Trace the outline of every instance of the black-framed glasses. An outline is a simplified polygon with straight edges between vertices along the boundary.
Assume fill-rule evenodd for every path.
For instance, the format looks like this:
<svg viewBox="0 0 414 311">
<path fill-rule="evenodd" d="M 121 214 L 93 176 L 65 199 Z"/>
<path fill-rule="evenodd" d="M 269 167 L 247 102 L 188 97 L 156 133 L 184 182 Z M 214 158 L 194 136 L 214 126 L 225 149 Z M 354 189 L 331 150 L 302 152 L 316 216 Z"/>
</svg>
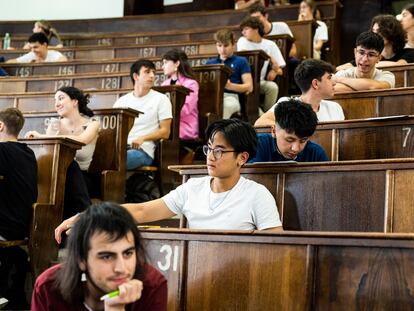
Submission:
<svg viewBox="0 0 414 311">
<path fill-rule="evenodd" d="M 363 49 L 357 49 L 357 53 L 362 57 L 367 56 L 368 59 L 371 59 L 379 57 L 379 54 L 375 52 L 371 51 L 367 51 Z"/>
<path fill-rule="evenodd" d="M 207 157 L 210 152 L 214 153 L 213 154 L 213 157 L 217 160 L 221 158 L 223 154 L 224 153 L 233 152 L 237 152 L 234 150 L 224 150 L 220 148 L 211 148 L 207 145 L 204 145 L 203 148 L 203 152 Z"/>
</svg>

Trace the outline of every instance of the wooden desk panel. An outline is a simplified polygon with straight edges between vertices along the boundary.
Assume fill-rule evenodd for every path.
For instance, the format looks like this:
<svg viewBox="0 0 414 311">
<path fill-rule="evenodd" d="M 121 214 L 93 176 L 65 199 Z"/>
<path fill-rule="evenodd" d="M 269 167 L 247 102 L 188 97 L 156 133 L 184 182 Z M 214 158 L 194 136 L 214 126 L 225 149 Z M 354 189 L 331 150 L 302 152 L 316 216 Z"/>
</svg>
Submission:
<svg viewBox="0 0 414 311">
<path fill-rule="evenodd" d="M 315 308 L 322 310 L 359 310 L 365 305 L 393 306 L 400 310 L 409 310 L 412 303 L 412 297 L 409 293 L 414 290 L 414 251 L 414 243 L 412 235 L 369 234 L 357 233 L 336 233 L 288 232 L 273 234 L 259 232 L 188 230 L 148 230 L 141 232 L 151 255 L 150 263 L 161 270 L 169 281 L 169 310 L 257 310 L 309 310 Z"/>
<path fill-rule="evenodd" d="M 414 232 L 414 218 L 408 218 L 403 224 L 393 225 L 394 220 L 412 214 L 412 204 L 394 204 L 394 202 L 407 202 L 412 198 L 411 191 L 404 191 L 413 181 L 394 187 L 396 181 L 410 178 L 414 172 L 414 159 L 396 159 L 394 160 L 375 160 L 290 164 L 277 165 L 272 163 L 260 165 L 251 164 L 244 167 L 241 172 L 245 177 L 256 181 L 266 186 L 275 198 L 282 220 L 284 228 L 291 230 L 326 231 L 398 232 Z M 205 166 L 186 166 L 178 167 L 174 166 L 170 168 L 181 173 L 186 179 L 190 177 L 203 176 L 207 174 Z"/>
</svg>

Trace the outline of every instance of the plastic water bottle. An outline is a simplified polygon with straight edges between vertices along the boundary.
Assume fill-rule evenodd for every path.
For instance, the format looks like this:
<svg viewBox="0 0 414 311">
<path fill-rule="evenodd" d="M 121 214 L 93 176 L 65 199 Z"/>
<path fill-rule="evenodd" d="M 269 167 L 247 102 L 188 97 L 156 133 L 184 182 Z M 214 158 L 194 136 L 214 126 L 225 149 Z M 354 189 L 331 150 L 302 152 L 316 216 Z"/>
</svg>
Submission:
<svg viewBox="0 0 414 311">
<path fill-rule="evenodd" d="M 3 49 L 8 49 L 10 48 L 10 44 L 11 40 L 10 35 L 9 33 L 5 33 L 4 39 L 3 42 Z"/>
</svg>

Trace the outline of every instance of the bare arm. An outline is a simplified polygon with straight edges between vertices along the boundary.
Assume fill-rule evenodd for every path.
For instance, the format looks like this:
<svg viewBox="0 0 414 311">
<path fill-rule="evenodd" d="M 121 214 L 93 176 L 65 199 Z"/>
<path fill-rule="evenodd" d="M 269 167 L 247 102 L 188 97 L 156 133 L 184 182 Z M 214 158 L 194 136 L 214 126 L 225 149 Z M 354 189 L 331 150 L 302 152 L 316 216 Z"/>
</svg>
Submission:
<svg viewBox="0 0 414 311">
<path fill-rule="evenodd" d="M 56 61 L 59 62 L 63 62 L 68 60 L 66 56 L 64 55 L 63 55 Z"/>
<path fill-rule="evenodd" d="M 139 223 L 145 223 L 165 219 L 175 216 L 175 214 L 170 210 L 162 199 L 157 199 L 148 202 L 135 204 L 133 203 L 125 204 L 121 205 L 126 208 L 131 214 L 135 220 Z"/>
<path fill-rule="evenodd" d="M 334 92 L 336 93 L 340 92 L 344 92 L 355 91 L 354 89 L 345 84 L 341 83 L 338 83 L 338 81 L 334 87 Z"/>
<path fill-rule="evenodd" d="M 314 50 L 321 51 L 322 48 L 324 43 L 327 41 L 323 40 L 318 40 L 317 40 L 315 45 L 314 43 Z"/>
<path fill-rule="evenodd" d="M 399 60 L 395 62 L 393 61 L 380 61 L 380 62 L 376 64 L 376 68 L 380 68 L 389 66 L 400 65 L 404 65 L 408 64 L 406 60 L 402 59 Z"/>
<path fill-rule="evenodd" d="M 335 76 L 335 81 L 339 84 L 343 84 L 349 87 L 354 90 L 358 91 L 363 90 L 383 89 L 387 89 L 392 87 L 391 86 L 388 82 L 384 81 L 379 81 L 371 79 L 361 78 L 353 78 L 341 77 Z M 337 85 L 336 84 L 335 89 L 336 90 L 337 89 Z"/>
<path fill-rule="evenodd" d="M 277 227 L 269 228 L 262 230 L 259 231 L 274 232 L 283 232 L 283 227 L 281 226 Z"/>
<path fill-rule="evenodd" d="M 235 2 L 235 8 L 236 10 L 240 10 L 248 8 L 255 3 L 259 3 L 258 2 L 264 5 L 263 1 L 259 0 L 250 0 L 246 2 L 244 1 L 240 1 L 240 0 Z"/>
<path fill-rule="evenodd" d="M 297 48 L 295 43 L 292 43 L 291 49 L 290 49 L 289 53 L 289 57 L 297 57 Z"/>
<path fill-rule="evenodd" d="M 251 73 L 246 73 L 242 75 L 242 84 L 232 83 L 229 79 L 225 87 L 226 89 L 234 91 L 240 93 L 251 93 L 253 90 L 253 84 L 252 77 Z"/>
<path fill-rule="evenodd" d="M 273 109 L 270 109 L 257 119 L 254 125 L 255 126 L 271 126 L 275 124 L 275 118 L 274 114 Z"/>
<path fill-rule="evenodd" d="M 86 129 L 79 135 L 57 135 L 69 138 L 75 140 L 84 144 L 88 144 L 90 143 L 97 138 L 99 130 L 100 125 L 98 121 L 90 121 Z"/>
<path fill-rule="evenodd" d="M 345 63 L 336 67 L 336 71 L 338 71 L 348 69 L 354 67 L 350 62 L 346 63 Z"/>
</svg>

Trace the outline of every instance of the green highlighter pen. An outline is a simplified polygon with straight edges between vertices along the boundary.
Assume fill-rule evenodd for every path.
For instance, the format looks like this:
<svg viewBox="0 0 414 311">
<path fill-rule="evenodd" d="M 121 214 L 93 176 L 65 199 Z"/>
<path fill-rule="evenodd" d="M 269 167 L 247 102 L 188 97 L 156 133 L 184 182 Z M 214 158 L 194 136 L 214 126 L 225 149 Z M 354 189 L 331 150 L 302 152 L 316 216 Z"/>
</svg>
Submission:
<svg viewBox="0 0 414 311">
<path fill-rule="evenodd" d="M 101 301 L 111 298 L 115 297 L 119 295 L 119 290 L 114 290 L 116 291 L 113 291 L 105 295 L 100 298 Z"/>
</svg>

